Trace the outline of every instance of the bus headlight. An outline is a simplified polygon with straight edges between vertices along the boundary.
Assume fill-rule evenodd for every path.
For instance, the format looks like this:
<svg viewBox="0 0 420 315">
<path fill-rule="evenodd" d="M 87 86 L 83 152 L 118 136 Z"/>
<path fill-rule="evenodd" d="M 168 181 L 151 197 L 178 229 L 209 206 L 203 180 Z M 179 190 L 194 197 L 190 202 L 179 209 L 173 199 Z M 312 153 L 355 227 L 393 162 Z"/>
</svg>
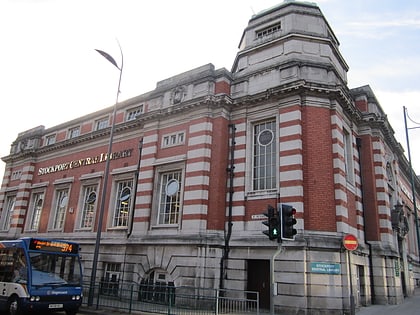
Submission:
<svg viewBox="0 0 420 315">
<path fill-rule="evenodd" d="M 30 299 L 31 302 L 36 302 L 40 301 L 40 296 L 31 296 Z"/>
<path fill-rule="evenodd" d="M 82 298 L 78 295 L 74 296 L 72 296 L 72 300 L 77 300 L 77 301 L 81 299 Z"/>
</svg>

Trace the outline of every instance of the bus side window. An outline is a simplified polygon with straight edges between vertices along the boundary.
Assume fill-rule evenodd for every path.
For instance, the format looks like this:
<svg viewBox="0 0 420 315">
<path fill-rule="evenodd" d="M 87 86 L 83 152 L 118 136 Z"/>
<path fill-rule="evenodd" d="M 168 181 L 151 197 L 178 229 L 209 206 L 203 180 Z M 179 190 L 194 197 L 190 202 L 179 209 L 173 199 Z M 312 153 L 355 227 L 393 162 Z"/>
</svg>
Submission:
<svg viewBox="0 0 420 315">
<path fill-rule="evenodd" d="M 9 282 L 12 280 L 13 276 L 13 251 L 9 249 L 5 248 L 0 250 L 0 281 L 5 282 Z"/>
<path fill-rule="evenodd" d="M 27 265 L 25 255 L 23 251 L 23 249 L 18 249 L 17 253 L 14 256 L 14 262 L 13 267 L 14 265 L 13 276 L 13 282 L 26 283 L 27 279 Z"/>
</svg>

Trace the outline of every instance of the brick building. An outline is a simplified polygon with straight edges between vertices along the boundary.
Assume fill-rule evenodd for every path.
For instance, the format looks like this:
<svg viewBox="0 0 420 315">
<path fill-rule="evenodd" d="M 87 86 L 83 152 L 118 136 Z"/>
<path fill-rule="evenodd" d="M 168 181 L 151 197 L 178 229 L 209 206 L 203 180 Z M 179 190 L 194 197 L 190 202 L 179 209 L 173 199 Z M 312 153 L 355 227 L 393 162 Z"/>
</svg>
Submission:
<svg viewBox="0 0 420 315">
<path fill-rule="evenodd" d="M 42 126 L 22 132 L 12 144 L 10 154 L 2 159 L 7 164 L 0 194 L 0 235 L 4 240 L 33 235 L 69 239 L 81 243 L 85 275 L 88 280 L 92 264 L 106 160 L 110 159 L 109 181 L 106 188 L 98 277 L 105 281 L 164 283 L 172 285 L 259 291 L 261 307 L 270 307 L 270 261 L 279 245 L 261 233 L 266 228 L 262 223 L 267 205 L 290 204 L 297 209 L 297 233 L 295 240 L 282 242 L 282 252 L 274 259 L 274 305 L 277 310 L 323 314 L 339 314 L 350 309 L 348 284 L 352 283 L 356 306 L 378 303 L 400 303 L 406 295 L 412 294 L 419 278 L 419 246 L 416 231 L 417 215 L 414 211 L 409 164 L 377 99 L 369 86 L 349 89 L 346 77 L 348 67 L 339 50 L 339 43 L 319 8 L 311 3 L 287 2 L 253 15 L 244 31 L 231 71 L 208 64 L 159 82 L 154 90 L 117 104 L 112 155 L 107 154 L 114 106 L 47 129 Z M 342 238 L 350 232 L 359 239 L 359 248 L 348 256 L 342 245 Z M 416 195 L 419 200 L 420 183 L 416 177 Z"/>
</svg>

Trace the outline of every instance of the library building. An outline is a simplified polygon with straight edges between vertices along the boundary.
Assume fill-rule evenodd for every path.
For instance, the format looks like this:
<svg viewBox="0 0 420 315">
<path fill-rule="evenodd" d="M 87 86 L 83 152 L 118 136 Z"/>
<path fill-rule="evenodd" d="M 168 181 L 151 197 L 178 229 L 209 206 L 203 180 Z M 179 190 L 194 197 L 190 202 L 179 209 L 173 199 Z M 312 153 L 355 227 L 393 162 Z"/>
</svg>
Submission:
<svg viewBox="0 0 420 315">
<path fill-rule="evenodd" d="M 418 222 L 419 208 L 414 200 L 420 200 L 420 179 L 412 176 L 411 165 L 370 85 L 351 88 L 347 85 L 348 65 L 339 49 L 339 42 L 318 5 L 310 2 L 287 1 L 253 15 L 246 24 L 231 69 L 216 68 L 210 63 L 157 82 L 156 89 L 53 127 L 36 126 L 18 133 L 8 155 L 1 158 L 6 165 L 0 193 L 0 240 L 34 237 L 72 241 L 79 244 L 85 282 L 90 283 L 93 269 L 97 269 L 94 282 L 113 292 L 125 284 L 156 286 L 210 290 L 224 289 L 226 295 L 239 295 L 249 291 L 258 292 L 260 308 L 288 314 L 349 314 L 353 304 L 357 308 L 373 304 L 401 304 L 420 284 Z M 285 238 L 285 212 L 290 210 L 292 232 Z M 269 222 L 280 222 L 273 229 Z"/>
</svg>

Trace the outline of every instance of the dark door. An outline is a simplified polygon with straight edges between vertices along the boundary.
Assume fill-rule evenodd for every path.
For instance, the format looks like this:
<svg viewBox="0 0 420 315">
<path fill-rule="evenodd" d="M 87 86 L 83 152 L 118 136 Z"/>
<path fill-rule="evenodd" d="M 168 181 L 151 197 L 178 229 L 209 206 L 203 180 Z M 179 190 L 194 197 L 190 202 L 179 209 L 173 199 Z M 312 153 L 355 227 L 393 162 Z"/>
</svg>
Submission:
<svg viewBox="0 0 420 315">
<path fill-rule="evenodd" d="M 259 292 L 260 308 L 266 309 L 270 309 L 270 264 L 269 260 L 247 260 L 247 280 L 248 278 L 247 287 L 247 291 L 255 291 Z"/>
</svg>

